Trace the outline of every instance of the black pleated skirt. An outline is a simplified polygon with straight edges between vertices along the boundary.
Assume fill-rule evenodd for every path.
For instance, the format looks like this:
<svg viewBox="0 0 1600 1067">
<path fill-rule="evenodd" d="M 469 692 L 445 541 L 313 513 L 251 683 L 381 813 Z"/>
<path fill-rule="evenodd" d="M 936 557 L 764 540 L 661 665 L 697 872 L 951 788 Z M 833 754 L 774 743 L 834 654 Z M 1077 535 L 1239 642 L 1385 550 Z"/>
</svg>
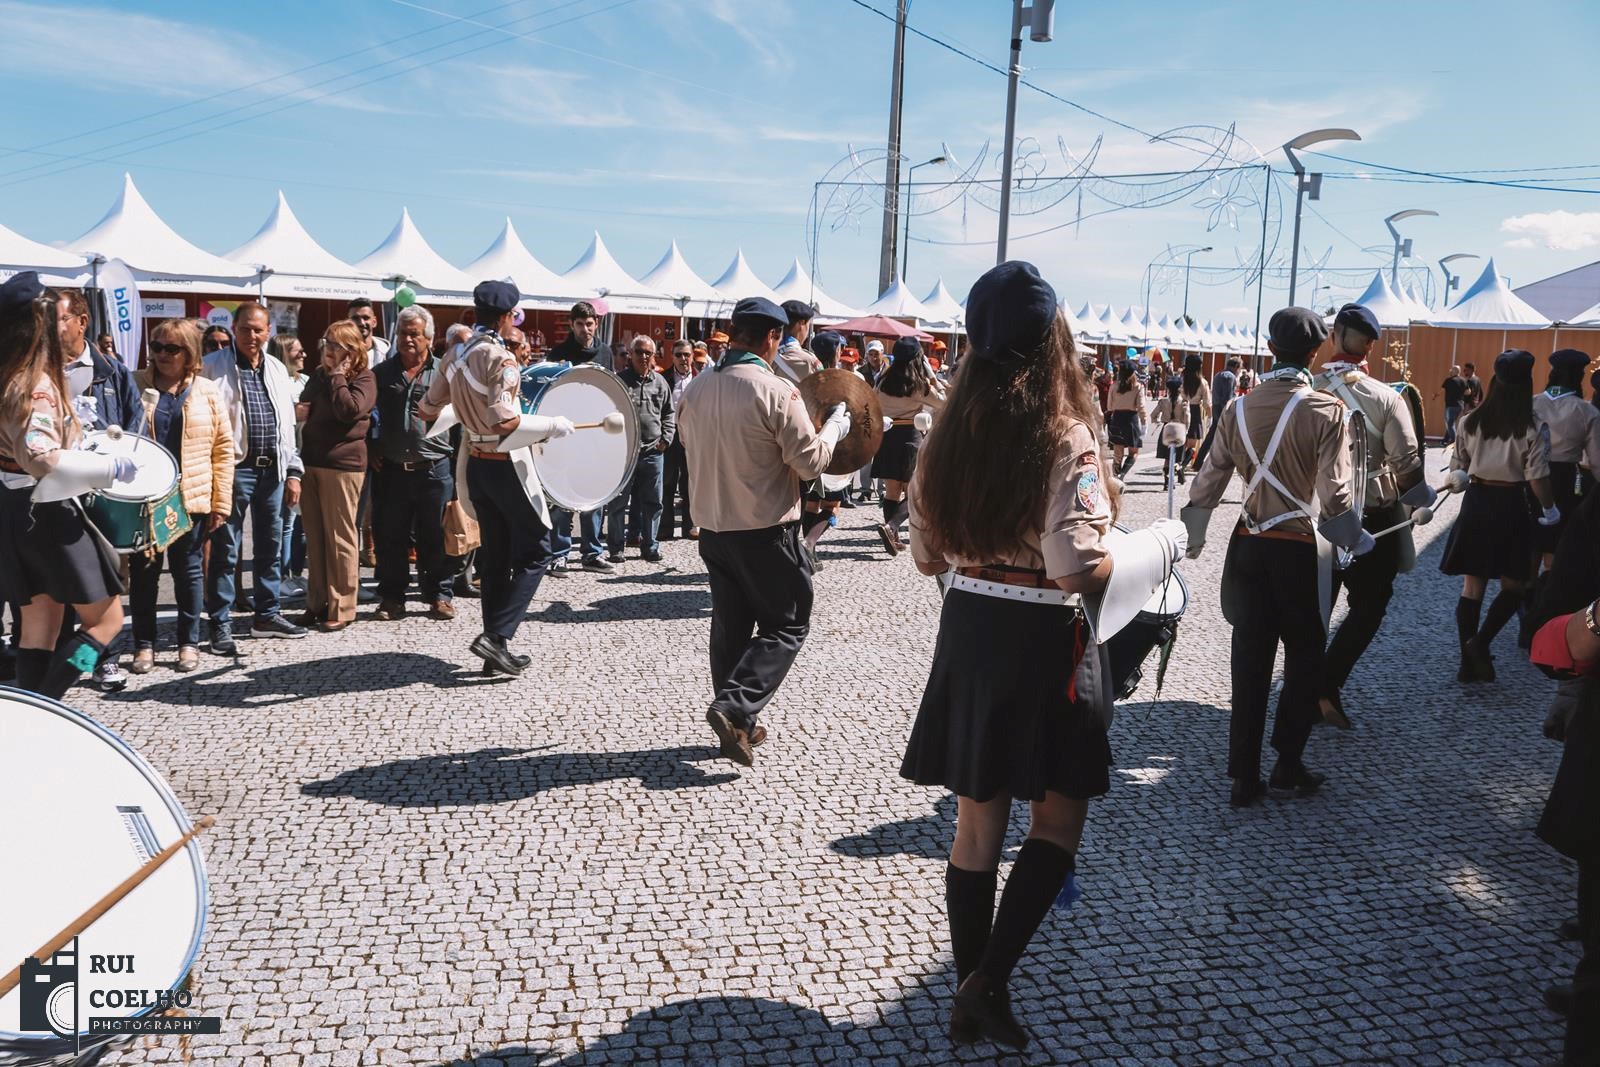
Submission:
<svg viewBox="0 0 1600 1067">
<path fill-rule="evenodd" d="M 1189 408 L 1189 420 L 1187 432 L 1187 438 L 1197 440 L 1205 437 L 1205 429 L 1202 416 L 1202 406 L 1198 403 L 1190 403 Z"/>
<path fill-rule="evenodd" d="M 1076 612 L 1061 606 L 1032 604 L 952 590 L 944 599 L 933 664 L 900 772 L 903 777 L 922 785 L 941 785 L 958 795 L 985 802 L 1001 795 L 1023 800 L 1042 800 L 1047 790 L 1076 798 L 1100 796 L 1109 790 L 1110 749 L 1105 727 L 1090 699 L 1074 693 L 1075 651 L 1092 651 L 1088 629 Z"/>
<path fill-rule="evenodd" d="M 1440 567 L 1444 574 L 1522 580 L 1530 578 L 1535 523 L 1530 510 L 1530 498 L 1525 484 L 1498 486 L 1472 482 L 1464 492 L 1459 514 L 1448 536 Z"/>
<path fill-rule="evenodd" d="M 42 593 L 61 604 L 94 603 L 125 592 L 118 557 L 88 526 L 76 504 L 71 501 L 31 504 L 32 487 L 17 489 L 0 487 L 0 600 L 23 605 Z"/>
<path fill-rule="evenodd" d="M 896 425 L 885 432 L 878 452 L 874 458 L 871 475 L 876 479 L 909 482 L 915 470 L 918 453 L 924 435 L 913 426 L 900 426 Z"/>
<path fill-rule="evenodd" d="M 1130 410 L 1116 410 L 1108 413 L 1107 426 L 1109 443 L 1114 446 L 1139 448 L 1142 443 L 1137 412 Z"/>
</svg>

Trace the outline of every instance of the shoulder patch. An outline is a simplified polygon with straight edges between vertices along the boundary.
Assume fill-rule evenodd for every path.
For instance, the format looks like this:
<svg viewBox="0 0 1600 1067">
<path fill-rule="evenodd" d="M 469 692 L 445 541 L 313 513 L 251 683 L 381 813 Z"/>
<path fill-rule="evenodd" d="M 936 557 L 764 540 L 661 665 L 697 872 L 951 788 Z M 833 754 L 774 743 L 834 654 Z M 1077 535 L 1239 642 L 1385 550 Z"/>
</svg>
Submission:
<svg viewBox="0 0 1600 1067">
<path fill-rule="evenodd" d="M 1085 511 L 1092 512 L 1099 510 L 1101 498 L 1100 477 L 1098 467 L 1091 467 L 1082 471 L 1079 475 L 1076 494 L 1079 506 Z"/>
</svg>

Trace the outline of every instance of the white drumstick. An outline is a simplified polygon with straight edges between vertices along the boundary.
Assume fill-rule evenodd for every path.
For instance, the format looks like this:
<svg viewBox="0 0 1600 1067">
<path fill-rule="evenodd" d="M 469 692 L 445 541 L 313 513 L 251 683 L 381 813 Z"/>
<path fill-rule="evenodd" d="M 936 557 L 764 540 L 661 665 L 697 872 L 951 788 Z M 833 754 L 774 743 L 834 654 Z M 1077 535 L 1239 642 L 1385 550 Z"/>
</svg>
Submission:
<svg viewBox="0 0 1600 1067">
<path fill-rule="evenodd" d="M 624 433 L 626 428 L 625 418 L 621 412 L 611 412 L 598 422 L 580 423 L 574 425 L 574 430 L 602 428 L 606 433 L 615 435 Z"/>
<path fill-rule="evenodd" d="M 912 421 L 914 427 L 917 431 L 925 433 L 931 429 L 932 419 L 931 414 L 925 411 L 919 411 L 914 417 Z"/>
</svg>

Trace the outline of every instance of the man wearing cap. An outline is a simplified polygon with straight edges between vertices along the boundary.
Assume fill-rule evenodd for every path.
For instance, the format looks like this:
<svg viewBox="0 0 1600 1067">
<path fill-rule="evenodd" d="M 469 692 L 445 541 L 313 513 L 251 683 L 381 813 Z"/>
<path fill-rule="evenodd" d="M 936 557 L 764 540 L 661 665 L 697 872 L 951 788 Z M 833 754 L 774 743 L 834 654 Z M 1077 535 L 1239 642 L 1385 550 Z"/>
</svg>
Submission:
<svg viewBox="0 0 1600 1067">
<path fill-rule="evenodd" d="M 822 368 L 821 363 L 808 347 L 815 310 L 811 304 L 797 300 L 783 302 L 781 307 L 787 318 L 787 329 L 773 367 L 797 383 Z"/>
<path fill-rule="evenodd" d="M 1336 314 L 1332 331 L 1333 352 L 1322 364 L 1314 387 L 1339 399 L 1349 413 L 1363 416 L 1349 431 L 1361 427 L 1366 439 L 1368 475 L 1362 520 L 1365 529 L 1374 534 L 1402 524 L 1416 507 L 1432 507 L 1437 495 L 1426 483 L 1416 425 L 1409 408 L 1399 392 L 1365 373 L 1364 366 L 1381 333 L 1378 317 L 1363 305 L 1346 303 Z M 1334 573 L 1335 592 L 1341 585 L 1346 593 L 1348 612 L 1328 645 L 1319 705 L 1324 720 L 1344 730 L 1353 726 L 1342 705 L 1342 687 L 1381 626 L 1397 575 L 1412 570 L 1416 556 L 1410 527 L 1404 527 L 1376 541 L 1376 547 Z"/>
<path fill-rule="evenodd" d="M 1562 534 L 1585 495 L 1593 489 L 1600 466 L 1600 409 L 1585 401 L 1581 386 L 1591 359 L 1587 353 L 1573 349 L 1560 349 L 1551 354 L 1547 388 L 1533 397 L 1533 411 L 1535 422 L 1546 427 L 1549 437 L 1550 482 L 1556 505 L 1563 517 L 1556 525 L 1538 529 L 1538 539 L 1543 567 L 1549 568 Z"/>
<path fill-rule="evenodd" d="M 1328 335 L 1322 319 L 1307 308 L 1285 308 L 1271 316 L 1269 347 L 1277 363 L 1248 396 L 1236 398 L 1219 419 L 1214 445 L 1181 514 L 1189 532 L 1188 558 L 1197 558 L 1205 543 L 1207 523 L 1236 469 L 1245 482 L 1240 522 L 1230 534 L 1220 596 L 1224 615 L 1232 625 L 1232 707 L 1228 772 L 1233 781 L 1230 803 L 1237 808 L 1253 804 L 1263 795 L 1304 796 L 1314 793 L 1324 779 L 1306 768 L 1301 755 L 1316 717 L 1332 576 L 1319 567 L 1317 534 L 1361 556 L 1375 544 L 1352 508 L 1350 456 L 1343 405 L 1331 395 L 1314 391 L 1308 362 Z M 1282 642 L 1286 662 L 1272 739 L 1279 759 L 1267 783 L 1260 779 L 1260 751 L 1277 647 Z"/>
<path fill-rule="evenodd" d="M 569 310 L 569 334 L 550 350 L 549 359 L 553 362 L 567 362 L 576 365 L 592 363 L 609 370 L 613 368 L 609 346 L 598 339 L 600 320 L 597 310 L 590 301 L 578 301 Z M 580 552 L 583 570 L 609 574 L 615 568 L 603 558 L 601 528 L 604 508 L 597 508 L 577 515 L 580 538 Z M 552 576 L 563 577 L 567 571 L 567 558 L 572 546 L 572 526 L 574 513 L 560 508 L 551 508 L 553 558 L 548 569 Z"/>
<path fill-rule="evenodd" d="M 464 431 L 456 478 L 461 505 L 479 522 L 482 540 L 476 556 L 482 587 L 483 631 L 468 648 L 483 660 L 485 673 L 520 674 L 531 658 L 511 652 L 507 644 L 515 634 L 551 558 L 550 516 L 533 463 L 532 445 L 573 433 L 573 424 L 565 418 L 521 414 L 519 366 L 502 341 L 502 332 L 510 327 L 520 295 L 513 283 L 487 280 L 474 289 L 476 328 L 470 340 L 446 355 L 441 373 L 436 375 L 416 410 L 418 419 L 434 422 L 448 403 Z"/>
<path fill-rule="evenodd" d="M 728 334 L 720 329 L 711 333 L 707 340 L 707 351 L 710 362 L 713 366 L 719 362 L 728 350 L 730 339 Z"/>
<path fill-rule="evenodd" d="M 753 750 L 767 735 L 757 718 L 789 671 L 808 633 L 812 598 L 811 571 L 799 537 L 800 480 L 819 476 L 831 460 L 836 444 L 849 432 L 850 418 L 842 404 L 832 409 L 818 432 L 795 385 L 772 368 L 789 318 L 774 302 L 758 297 L 740 300 L 733 311 L 729 352 L 684 396 L 679 421 L 689 463 L 701 557 L 708 570 L 712 600 L 710 663 L 715 697 L 705 716 L 719 739 L 721 755 L 747 767 L 753 765 Z"/>
<path fill-rule="evenodd" d="M 865 354 L 855 370 L 869 386 L 875 388 L 887 369 L 885 346 L 881 340 L 873 339 L 867 342 Z M 871 475 L 873 461 L 869 460 L 855 475 L 856 491 L 856 501 L 863 503 L 871 501 L 874 494 L 874 481 Z"/>
</svg>

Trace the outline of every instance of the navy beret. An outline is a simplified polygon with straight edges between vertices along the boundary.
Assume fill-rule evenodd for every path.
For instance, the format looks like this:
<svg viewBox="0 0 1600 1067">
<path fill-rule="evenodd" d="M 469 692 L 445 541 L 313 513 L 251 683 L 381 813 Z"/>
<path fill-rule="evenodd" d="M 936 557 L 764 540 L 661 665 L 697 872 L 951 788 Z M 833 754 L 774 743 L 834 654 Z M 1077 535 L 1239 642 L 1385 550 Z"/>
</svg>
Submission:
<svg viewBox="0 0 1600 1067">
<path fill-rule="evenodd" d="M 0 286 L 0 315 L 6 315 L 14 311 L 27 306 L 44 294 L 45 288 L 40 281 L 35 271 L 23 271 L 14 275 Z"/>
<path fill-rule="evenodd" d="M 1058 313 L 1058 300 L 1055 292 L 1030 262 L 1012 260 L 1002 263 L 990 269 L 975 282 L 969 294 L 966 319 L 971 354 L 974 358 L 999 362 L 1008 362 L 1039 352 Z"/>
<path fill-rule="evenodd" d="M 475 288 L 473 293 L 475 308 L 492 313 L 498 316 L 514 311 L 521 298 L 518 288 L 512 282 L 491 280 L 479 283 Z"/>
<path fill-rule="evenodd" d="M 1355 303 L 1348 303 L 1340 308 L 1335 318 L 1334 325 L 1358 329 L 1375 339 L 1381 336 L 1381 327 L 1376 315 L 1363 305 Z"/>
<path fill-rule="evenodd" d="M 891 362 L 898 362 L 903 359 L 907 359 L 920 357 L 923 353 L 921 344 L 917 338 L 910 336 L 904 336 L 895 340 L 891 354 Z"/>
<path fill-rule="evenodd" d="M 1494 363 L 1494 376 L 1510 384 L 1520 384 L 1531 385 L 1535 358 L 1529 351 L 1520 349 L 1509 349 L 1497 356 Z"/>
<path fill-rule="evenodd" d="M 770 300 L 760 297 L 746 297 L 737 302 L 732 312 L 731 321 L 749 320 L 770 323 L 772 327 L 782 328 L 788 325 L 788 318 L 782 307 Z"/>
<path fill-rule="evenodd" d="M 1197 353 L 1189 353 L 1185 355 L 1183 366 L 1185 371 L 1198 371 L 1202 369 L 1203 365 L 1203 357 Z"/>
<path fill-rule="evenodd" d="M 788 322 L 808 321 L 815 318 L 817 309 L 810 303 L 798 300 L 790 300 L 784 302 L 781 306 Z"/>
<path fill-rule="evenodd" d="M 1299 307 L 1288 307 L 1275 312 L 1269 321 L 1269 339 L 1277 356 L 1292 361 L 1303 361 L 1317 349 L 1328 336 L 1327 328 L 1321 317 L 1310 309 Z"/>
<path fill-rule="evenodd" d="M 1587 353 L 1575 349 L 1565 348 L 1553 352 L 1549 357 L 1549 363 L 1553 369 L 1562 370 L 1582 370 L 1587 367 L 1591 360 Z"/>
<path fill-rule="evenodd" d="M 837 358 L 839 350 L 844 346 L 845 338 L 837 332 L 824 330 L 814 335 L 811 340 L 811 348 L 814 354 L 825 363 L 830 363 Z"/>
</svg>

